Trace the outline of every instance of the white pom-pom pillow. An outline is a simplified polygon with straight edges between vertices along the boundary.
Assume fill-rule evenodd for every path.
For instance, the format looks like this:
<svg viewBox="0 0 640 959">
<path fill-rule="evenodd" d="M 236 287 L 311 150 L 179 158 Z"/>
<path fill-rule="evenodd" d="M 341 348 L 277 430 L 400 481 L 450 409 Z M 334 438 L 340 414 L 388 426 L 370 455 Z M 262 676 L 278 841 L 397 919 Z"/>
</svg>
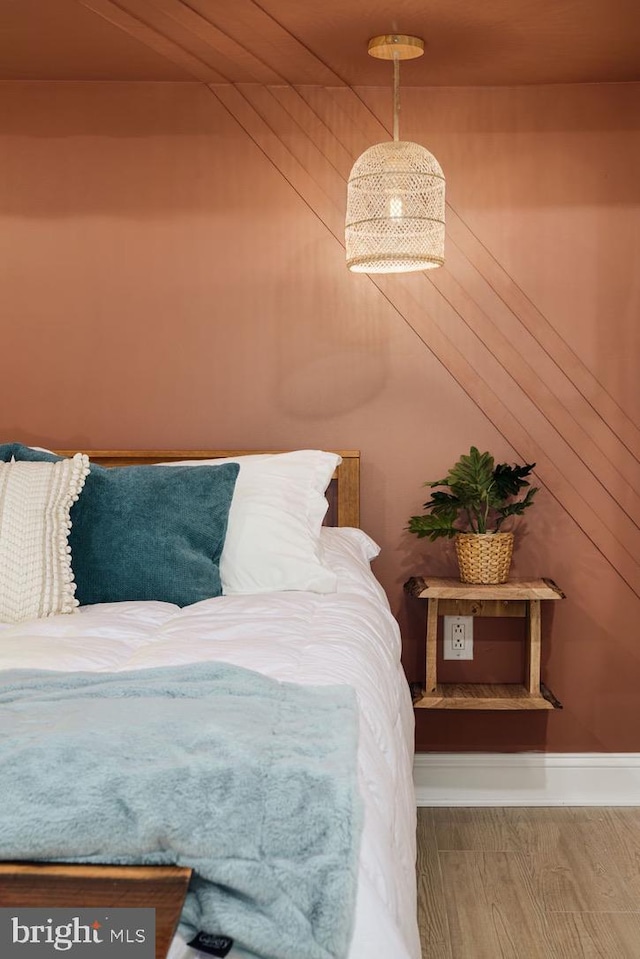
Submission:
<svg viewBox="0 0 640 959">
<path fill-rule="evenodd" d="M 55 462 L 0 462 L 0 622 L 15 623 L 56 614 L 74 612 L 77 605 L 68 536 L 71 526 L 69 514 L 72 505 L 78 499 L 89 471 L 89 458 L 83 454 L 77 454 L 70 459 Z"/>
</svg>

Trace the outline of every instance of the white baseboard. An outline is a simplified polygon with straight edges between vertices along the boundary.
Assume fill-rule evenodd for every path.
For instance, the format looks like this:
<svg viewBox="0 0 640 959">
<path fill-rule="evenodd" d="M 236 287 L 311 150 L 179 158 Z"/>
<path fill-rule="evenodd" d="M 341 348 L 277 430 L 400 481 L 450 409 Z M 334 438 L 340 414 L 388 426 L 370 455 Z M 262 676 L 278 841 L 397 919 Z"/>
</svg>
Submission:
<svg viewBox="0 0 640 959">
<path fill-rule="evenodd" d="M 558 805 L 595 806 L 640 806 L 640 753 L 417 753 L 414 762 L 414 780 L 417 806 L 554 806 Z"/>
</svg>

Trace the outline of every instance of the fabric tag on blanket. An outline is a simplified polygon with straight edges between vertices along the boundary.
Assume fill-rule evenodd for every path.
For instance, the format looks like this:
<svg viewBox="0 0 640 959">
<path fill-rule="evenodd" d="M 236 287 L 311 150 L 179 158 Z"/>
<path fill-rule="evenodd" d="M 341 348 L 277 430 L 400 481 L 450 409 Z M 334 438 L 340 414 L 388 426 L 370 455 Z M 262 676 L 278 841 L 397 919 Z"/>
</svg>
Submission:
<svg viewBox="0 0 640 959">
<path fill-rule="evenodd" d="M 223 936 L 218 936 L 204 932 L 200 932 L 187 944 L 192 948 L 196 949 L 204 953 L 223 959 L 227 956 L 233 945 L 233 939 Z"/>
</svg>

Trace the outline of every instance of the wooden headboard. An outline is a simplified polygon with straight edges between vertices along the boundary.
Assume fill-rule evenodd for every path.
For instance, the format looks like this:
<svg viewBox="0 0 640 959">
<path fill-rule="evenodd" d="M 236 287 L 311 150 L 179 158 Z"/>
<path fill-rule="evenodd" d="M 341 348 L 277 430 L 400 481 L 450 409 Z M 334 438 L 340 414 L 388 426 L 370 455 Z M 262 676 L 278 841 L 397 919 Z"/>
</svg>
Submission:
<svg viewBox="0 0 640 959">
<path fill-rule="evenodd" d="M 360 477 L 360 452 L 351 450 L 335 450 L 342 458 L 342 462 L 337 468 L 327 494 L 329 506 L 325 524 L 331 526 L 346 526 L 359 527 L 360 519 L 359 499 Z M 287 451 L 253 450 L 82 450 L 94 463 L 110 467 L 134 465 L 151 465 L 156 463 L 186 460 L 199 460 L 225 458 L 262 453 L 278 453 Z M 55 450 L 60 456 L 70 456 L 79 450 Z"/>
</svg>

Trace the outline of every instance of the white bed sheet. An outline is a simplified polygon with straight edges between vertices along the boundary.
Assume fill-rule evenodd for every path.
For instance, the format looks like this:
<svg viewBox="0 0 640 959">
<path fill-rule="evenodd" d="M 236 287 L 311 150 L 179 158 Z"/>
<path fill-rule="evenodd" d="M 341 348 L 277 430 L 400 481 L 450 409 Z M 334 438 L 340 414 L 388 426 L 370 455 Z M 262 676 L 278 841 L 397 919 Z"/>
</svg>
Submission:
<svg viewBox="0 0 640 959">
<path fill-rule="evenodd" d="M 74 614 L 0 628 L 0 668 L 115 671 L 217 659 L 249 668 L 279 679 L 304 684 L 350 684 L 356 689 L 360 709 L 359 782 L 365 810 L 359 869 L 355 924 L 349 959 L 420 959 L 416 917 L 415 856 L 415 801 L 412 780 L 413 714 L 409 692 L 400 663 L 400 636 L 384 594 L 363 555 L 368 543 L 361 532 L 323 531 L 324 560 L 338 573 L 338 593 L 285 592 L 250 596 L 230 596 L 204 601 L 183 609 L 164 603 L 121 603 L 86 607 Z M 176 936 L 168 959 L 192 958 L 195 954 Z"/>
</svg>

